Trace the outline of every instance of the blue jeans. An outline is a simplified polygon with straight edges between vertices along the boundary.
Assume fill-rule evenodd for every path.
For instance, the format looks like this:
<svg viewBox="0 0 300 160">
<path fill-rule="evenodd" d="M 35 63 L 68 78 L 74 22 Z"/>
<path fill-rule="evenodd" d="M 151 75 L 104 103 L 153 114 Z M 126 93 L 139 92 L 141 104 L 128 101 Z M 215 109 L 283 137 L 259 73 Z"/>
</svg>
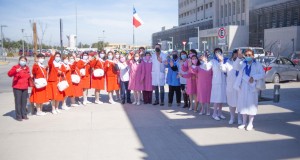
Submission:
<svg viewBox="0 0 300 160">
<path fill-rule="evenodd" d="M 161 101 L 160 102 L 163 103 L 164 103 L 164 94 L 165 94 L 164 90 L 164 86 L 153 86 L 153 88 L 155 92 L 155 102 L 159 103 L 159 94 L 160 94 L 160 99 Z M 160 93 L 159 92 L 160 89 Z"/>
<path fill-rule="evenodd" d="M 127 99 L 127 102 L 131 102 L 130 95 L 131 97 L 130 92 L 131 92 L 128 88 L 129 81 L 120 81 L 121 95 L 122 101 L 126 101 L 124 100 Z"/>
</svg>

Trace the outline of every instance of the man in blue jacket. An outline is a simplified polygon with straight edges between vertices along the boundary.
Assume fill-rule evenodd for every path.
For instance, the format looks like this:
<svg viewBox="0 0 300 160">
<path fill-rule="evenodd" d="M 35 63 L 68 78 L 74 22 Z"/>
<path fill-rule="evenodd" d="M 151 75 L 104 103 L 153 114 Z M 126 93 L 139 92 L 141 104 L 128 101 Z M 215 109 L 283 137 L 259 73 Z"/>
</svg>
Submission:
<svg viewBox="0 0 300 160">
<path fill-rule="evenodd" d="M 174 91 L 176 94 L 176 98 L 177 106 L 180 106 L 181 100 L 181 92 L 180 83 L 180 79 L 178 75 L 178 69 L 180 64 L 179 61 L 178 52 L 174 50 L 168 59 L 165 63 L 166 68 L 168 68 L 167 79 L 167 81 L 166 81 L 169 86 L 168 102 L 168 106 L 171 107 L 173 102 Z"/>
</svg>

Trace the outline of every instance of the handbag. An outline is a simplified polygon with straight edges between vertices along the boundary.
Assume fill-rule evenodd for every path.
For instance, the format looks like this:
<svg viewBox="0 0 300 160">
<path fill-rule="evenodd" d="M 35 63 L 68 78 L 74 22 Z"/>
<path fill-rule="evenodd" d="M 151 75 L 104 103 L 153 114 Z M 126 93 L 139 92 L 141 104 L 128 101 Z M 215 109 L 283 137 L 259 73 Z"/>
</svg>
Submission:
<svg viewBox="0 0 300 160">
<path fill-rule="evenodd" d="M 263 78 L 264 79 L 257 80 L 256 83 L 256 88 L 259 90 L 265 90 L 266 88 L 265 79 Z"/>
<path fill-rule="evenodd" d="M 76 70 L 75 69 L 76 74 L 72 74 L 71 77 L 72 83 L 77 84 L 79 84 L 81 79 Z"/>
<path fill-rule="evenodd" d="M 68 82 L 65 80 L 61 80 L 63 81 L 60 81 L 57 85 L 59 91 L 61 92 L 68 88 L 69 86 Z"/>
<path fill-rule="evenodd" d="M 46 87 L 47 86 L 47 82 L 46 77 L 41 67 L 39 66 L 41 70 L 43 75 L 44 75 L 44 78 L 35 78 L 34 80 L 34 84 L 35 88 L 39 89 L 42 88 Z"/>
<path fill-rule="evenodd" d="M 86 71 L 85 68 L 81 68 L 83 69 L 80 69 L 80 72 L 81 76 L 85 76 L 86 75 Z"/>
<path fill-rule="evenodd" d="M 93 72 L 94 77 L 100 77 L 104 76 L 104 72 L 103 69 L 95 69 Z"/>
</svg>

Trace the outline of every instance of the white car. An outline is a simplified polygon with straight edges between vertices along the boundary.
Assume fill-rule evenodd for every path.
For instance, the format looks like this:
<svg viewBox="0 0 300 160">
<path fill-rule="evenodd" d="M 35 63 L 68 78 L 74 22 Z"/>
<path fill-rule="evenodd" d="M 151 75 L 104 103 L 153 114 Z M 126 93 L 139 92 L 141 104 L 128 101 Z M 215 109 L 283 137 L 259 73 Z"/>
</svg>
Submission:
<svg viewBox="0 0 300 160">
<path fill-rule="evenodd" d="M 255 58 L 260 57 L 262 57 L 266 55 L 265 53 L 266 53 L 263 48 L 259 47 L 240 47 L 235 49 L 241 49 L 243 54 L 244 54 L 247 49 L 250 49 L 254 51 L 254 56 Z"/>
</svg>

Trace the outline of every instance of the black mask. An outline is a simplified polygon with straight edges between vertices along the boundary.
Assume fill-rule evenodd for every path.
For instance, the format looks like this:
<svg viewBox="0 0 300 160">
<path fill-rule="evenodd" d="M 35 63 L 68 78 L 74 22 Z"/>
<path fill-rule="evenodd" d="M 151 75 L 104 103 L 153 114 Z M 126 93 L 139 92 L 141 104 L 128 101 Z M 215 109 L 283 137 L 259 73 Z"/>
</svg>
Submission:
<svg viewBox="0 0 300 160">
<path fill-rule="evenodd" d="M 174 54 L 173 57 L 173 58 L 175 61 L 178 57 L 178 55 Z"/>
<path fill-rule="evenodd" d="M 160 52 L 160 48 L 155 48 L 156 53 L 157 52 Z"/>
</svg>

